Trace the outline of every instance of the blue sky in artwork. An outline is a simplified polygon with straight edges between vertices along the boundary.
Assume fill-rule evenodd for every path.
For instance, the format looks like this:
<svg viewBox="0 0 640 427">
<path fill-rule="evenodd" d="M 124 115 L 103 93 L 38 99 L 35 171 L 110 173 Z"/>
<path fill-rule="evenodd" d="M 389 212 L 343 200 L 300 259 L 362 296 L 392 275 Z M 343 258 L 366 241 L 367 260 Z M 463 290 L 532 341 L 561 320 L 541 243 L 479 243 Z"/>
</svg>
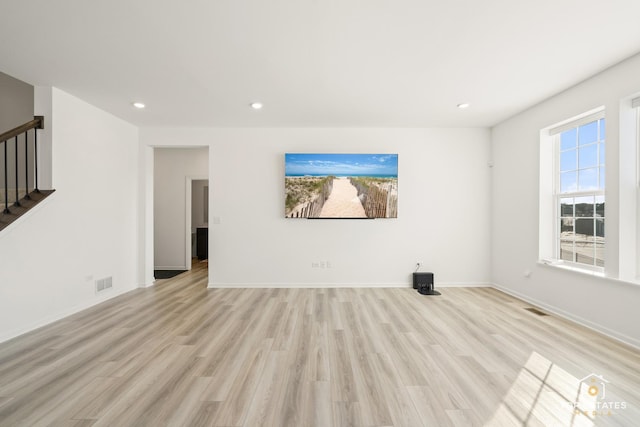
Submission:
<svg viewBox="0 0 640 427">
<path fill-rule="evenodd" d="M 285 156 L 285 172 L 286 176 L 299 176 L 303 175 L 320 176 L 334 175 L 337 176 L 380 176 L 397 177 L 398 171 L 398 154 L 319 154 L 297 153 L 287 153 Z"/>
</svg>

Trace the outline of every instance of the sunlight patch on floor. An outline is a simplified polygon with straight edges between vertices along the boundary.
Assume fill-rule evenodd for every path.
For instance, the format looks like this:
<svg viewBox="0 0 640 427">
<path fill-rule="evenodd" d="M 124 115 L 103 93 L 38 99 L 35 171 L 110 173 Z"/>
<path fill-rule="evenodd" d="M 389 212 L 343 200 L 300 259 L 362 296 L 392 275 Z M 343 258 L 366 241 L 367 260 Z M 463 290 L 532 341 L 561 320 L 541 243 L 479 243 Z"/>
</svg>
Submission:
<svg viewBox="0 0 640 427">
<path fill-rule="evenodd" d="M 606 400 L 602 394 L 602 385 L 592 386 L 581 379 L 577 378 L 539 354 L 533 352 L 487 425 L 497 426 L 502 425 L 557 425 L 577 427 L 589 427 L 595 424 L 597 417 L 616 417 L 616 409 L 607 408 Z"/>
</svg>

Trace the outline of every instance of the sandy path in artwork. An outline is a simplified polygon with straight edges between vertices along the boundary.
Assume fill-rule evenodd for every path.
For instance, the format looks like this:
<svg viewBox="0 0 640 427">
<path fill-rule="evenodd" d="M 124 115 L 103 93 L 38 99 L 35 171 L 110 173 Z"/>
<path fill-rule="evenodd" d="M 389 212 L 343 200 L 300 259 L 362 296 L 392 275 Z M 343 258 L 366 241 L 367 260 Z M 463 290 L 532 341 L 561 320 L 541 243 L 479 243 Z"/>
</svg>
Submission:
<svg viewBox="0 0 640 427">
<path fill-rule="evenodd" d="M 357 196 L 357 188 L 351 184 L 348 178 L 333 179 L 333 185 L 331 194 L 324 204 L 319 217 L 366 217 L 365 211 L 360 201 Z"/>
</svg>

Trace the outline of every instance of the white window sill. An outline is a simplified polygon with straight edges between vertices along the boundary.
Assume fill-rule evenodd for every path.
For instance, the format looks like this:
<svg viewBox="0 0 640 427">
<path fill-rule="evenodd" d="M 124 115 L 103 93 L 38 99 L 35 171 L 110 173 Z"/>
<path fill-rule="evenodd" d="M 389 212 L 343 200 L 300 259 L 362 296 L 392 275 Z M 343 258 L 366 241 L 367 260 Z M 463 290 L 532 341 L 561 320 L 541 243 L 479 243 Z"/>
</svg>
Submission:
<svg viewBox="0 0 640 427">
<path fill-rule="evenodd" d="M 611 277 L 607 277 L 603 271 L 599 271 L 593 270 L 586 268 L 581 268 L 578 266 L 565 264 L 561 262 L 550 260 L 539 260 L 537 264 L 545 267 L 556 268 L 562 270 L 569 271 L 588 276 L 600 278 L 618 283 L 628 284 L 638 286 L 640 286 L 640 278 L 636 278 L 635 280 L 624 280 L 616 278 Z"/>
<path fill-rule="evenodd" d="M 565 270 L 572 271 L 591 276 L 600 277 L 604 278 L 605 276 L 603 271 L 586 268 L 583 268 L 579 266 L 564 263 L 560 261 L 550 260 L 544 259 L 538 261 L 538 265 L 542 265 L 557 268 Z"/>
</svg>

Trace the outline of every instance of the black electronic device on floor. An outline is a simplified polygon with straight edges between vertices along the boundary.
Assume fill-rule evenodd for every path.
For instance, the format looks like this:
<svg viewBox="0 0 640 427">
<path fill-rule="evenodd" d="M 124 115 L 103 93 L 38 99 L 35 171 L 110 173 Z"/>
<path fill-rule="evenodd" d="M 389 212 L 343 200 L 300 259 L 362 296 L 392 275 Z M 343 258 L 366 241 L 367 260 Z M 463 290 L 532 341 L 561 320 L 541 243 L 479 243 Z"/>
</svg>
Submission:
<svg viewBox="0 0 640 427">
<path fill-rule="evenodd" d="M 434 274 L 430 272 L 413 272 L 413 288 L 418 290 L 419 293 L 423 295 L 440 295 L 442 294 L 434 289 Z"/>
</svg>

